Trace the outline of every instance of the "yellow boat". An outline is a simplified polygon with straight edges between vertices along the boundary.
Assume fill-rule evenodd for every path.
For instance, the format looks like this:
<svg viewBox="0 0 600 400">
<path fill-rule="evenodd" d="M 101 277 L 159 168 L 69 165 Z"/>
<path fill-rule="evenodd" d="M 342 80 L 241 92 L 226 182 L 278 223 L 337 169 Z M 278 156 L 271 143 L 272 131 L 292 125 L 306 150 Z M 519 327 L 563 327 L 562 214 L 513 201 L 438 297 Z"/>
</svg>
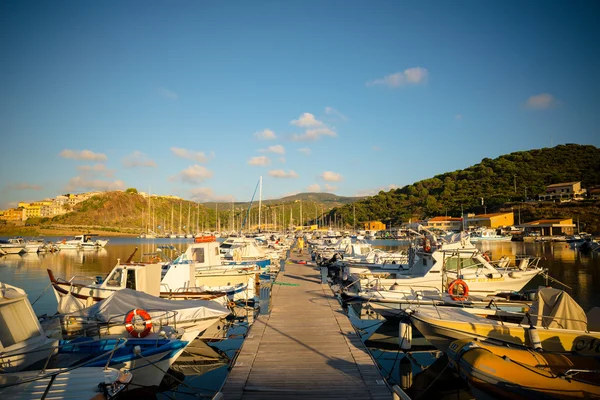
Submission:
<svg viewBox="0 0 600 400">
<path fill-rule="evenodd" d="M 470 385 L 476 397 L 492 397 L 500 399 L 575 399 L 579 398 L 590 399 L 600 399 L 600 358 L 569 353 L 538 352 L 530 349 L 514 348 L 466 339 L 453 342 L 449 347 L 447 354 L 450 364 Z"/>
</svg>

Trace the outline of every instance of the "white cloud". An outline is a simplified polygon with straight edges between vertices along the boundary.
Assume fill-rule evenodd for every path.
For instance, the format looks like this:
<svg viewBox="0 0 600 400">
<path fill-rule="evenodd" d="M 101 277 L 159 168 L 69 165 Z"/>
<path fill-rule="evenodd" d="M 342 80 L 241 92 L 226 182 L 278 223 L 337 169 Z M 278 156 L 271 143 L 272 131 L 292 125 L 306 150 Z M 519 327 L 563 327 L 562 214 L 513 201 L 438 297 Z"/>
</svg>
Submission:
<svg viewBox="0 0 600 400">
<path fill-rule="evenodd" d="M 158 93 L 164 98 L 170 100 L 177 100 L 178 98 L 178 94 L 173 91 L 167 88 L 163 87 L 158 89 Z"/>
<path fill-rule="evenodd" d="M 337 133 L 331 129 L 327 127 L 311 129 L 306 130 L 304 134 L 296 134 L 292 135 L 291 140 L 296 141 L 314 141 L 319 139 L 323 136 L 337 137 Z"/>
<path fill-rule="evenodd" d="M 298 174 L 294 171 L 292 170 L 288 170 L 290 171 L 286 172 L 283 170 L 271 170 L 270 172 L 269 170 L 269 175 L 276 178 L 285 178 L 283 179 L 292 178 L 298 178 Z"/>
<path fill-rule="evenodd" d="M 221 196 L 216 196 L 212 188 L 204 187 L 197 187 L 199 188 L 194 188 L 189 191 L 191 200 L 199 202 L 212 201 L 228 201 L 228 202 L 232 200 L 232 196 L 223 195 Z"/>
<path fill-rule="evenodd" d="M 264 129 L 263 131 L 257 132 L 254 135 L 257 139 L 262 140 L 272 140 L 276 139 L 276 133 L 269 129 Z"/>
<path fill-rule="evenodd" d="M 96 153 L 92 151 L 88 150 L 83 150 L 79 151 L 75 150 L 65 149 L 59 155 L 60 157 L 70 159 L 90 161 L 106 161 L 108 157 L 104 154 L 100 153 Z"/>
<path fill-rule="evenodd" d="M 409 85 L 417 85 L 426 83 L 428 76 L 428 72 L 425 68 L 417 67 L 409 68 L 401 72 L 397 72 L 378 79 L 367 82 L 366 86 L 372 86 L 381 85 L 393 88 Z"/>
<path fill-rule="evenodd" d="M 324 185 L 326 190 L 331 192 L 332 191 L 338 190 L 337 189 L 338 187 L 333 185 L 327 184 Z"/>
<path fill-rule="evenodd" d="M 540 94 L 532 96 L 528 98 L 525 105 L 527 108 L 541 110 L 550 108 L 557 105 L 557 101 L 552 94 L 545 93 Z"/>
<path fill-rule="evenodd" d="M 190 166 L 186 169 L 182 171 L 176 176 L 170 178 L 170 180 L 175 181 L 181 181 L 187 183 L 193 184 L 197 184 L 202 182 L 212 177 L 214 173 L 206 168 L 206 167 L 195 164 Z"/>
<path fill-rule="evenodd" d="M 295 126 L 307 128 L 308 127 L 316 127 L 324 125 L 323 122 L 317 120 L 313 114 L 305 112 L 296 120 L 292 120 L 290 123 Z"/>
<path fill-rule="evenodd" d="M 82 176 L 87 177 L 104 176 L 111 179 L 114 175 L 115 170 L 108 169 L 103 163 L 98 163 L 94 165 L 86 165 L 78 166 L 77 169 L 82 172 Z"/>
<path fill-rule="evenodd" d="M 270 165 L 271 161 L 268 157 L 264 156 L 256 156 L 258 157 L 253 157 L 248 161 L 248 165 L 259 166 L 266 166 Z"/>
<path fill-rule="evenodd" d="M 137 150 L 123 158 L 122 164 L 125 168 L 146 167 L 156 167 L 156 163 L 152 160 L 145 154 Z"/>
<path fill-rule="evenodd" d="M 372 150 L 375 151 L 380 151 L 383 149 L 379 146 L 375 145 L 373 147 L 372 145 Z"/>
<path fill-rule="evenodd" d="M 285 150 L 284 146 L 280 145 L 274 145 L 269 147 L 265 149 L 260 149 L 259 152 L 267 152 L 279 154 L 285 154 Z"/>
<path fill-rule="evenodd" d="M 328 115 L 330 115 L 338 118 L 343 121 L 347 121 L 348 119 L 344 114 L 332 107 L 327 106 L 326 108 L 325 106 L 325 113 Z"/>
<path fill-rule="evenodd" d="M 463 119 L 463 115 L 461 114 L 456 114 L 455 117 L 456 120 L 461 120 Z"/>
<path fill-rule="evenodd" d="M 330 182 L 339 182 L 343 180 L 344 179 L 342 175 L 338 173 L 330 171 L 325 171 L 319 176 L 324 180 Z"/>
<path fill-rule="evenodd" d="M 88 179 L 83 176 L 77 176 L 70 179 L 66 187 L 66 191 L 70 192 L 77 191 L 104 191 L 125 190 L 125 183 L 121 180 L 109 181 L 105 181 L 97 179 Z"/>
<path fill-rule="evenodd" d="M 170 149 L 172 153 L 181 158 L 188 159 L 204 164 L 208 162 L 210 158 L 214 158 L 214 152 L 211 152 L 208 157 L 204 152 L 200 152 L 188 150 L 181 148 L 173 147 Z"/>
<path fill-rule="evenodd" d="M 307 156 L 309 156 L 311 153 L 311 149 L 306 147 L 302 148 L 299 148 L 298 151 L 305 154 Z"/>
<path fill-rule="evenodd" d="M 306 188 L 306 191 L 311 192 L 320 192 L 321 190 L 321 189 L 320 185 L 315 183 L 311 185 Z"/>
</svg>

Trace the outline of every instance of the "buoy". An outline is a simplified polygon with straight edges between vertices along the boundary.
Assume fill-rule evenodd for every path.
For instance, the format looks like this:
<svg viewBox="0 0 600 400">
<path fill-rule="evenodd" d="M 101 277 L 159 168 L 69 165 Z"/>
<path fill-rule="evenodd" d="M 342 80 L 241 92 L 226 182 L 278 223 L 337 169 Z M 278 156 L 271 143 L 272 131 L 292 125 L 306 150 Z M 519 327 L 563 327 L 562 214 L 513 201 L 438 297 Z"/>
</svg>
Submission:
<svg viewBox="0 0 600 400">
<path fill-rule="evenodd" d="M 412 364 L 408 356 L 404 354 L 404 356 L 400 361 L 400 387 L 405 390 L 410 388 L 412 386 L 413 374 L 412 368 Z"/>
<path fill-rule="evenodd" d="M 411 350 L 412 330 L 412 325 L 408 322 L 401 321 L 399 324 L 399 345 L 402 350 Z"/>
<path fill-rule="evenodd" d="M 542 346 L 541 341 L 539 334 L 534 326 L 530 325 L 530 326 L 527 330 L 528 337 L 532 348 L 536 350 L 543 350 Z"/>
</svg>

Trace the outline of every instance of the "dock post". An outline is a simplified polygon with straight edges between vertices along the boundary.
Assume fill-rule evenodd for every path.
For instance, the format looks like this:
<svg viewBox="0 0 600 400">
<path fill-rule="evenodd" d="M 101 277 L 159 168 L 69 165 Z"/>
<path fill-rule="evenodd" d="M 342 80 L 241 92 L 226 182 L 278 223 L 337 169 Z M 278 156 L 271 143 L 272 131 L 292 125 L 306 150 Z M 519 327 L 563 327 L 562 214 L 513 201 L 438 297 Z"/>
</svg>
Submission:
<svg viewBox="0 0 600 400">
<path fill-rule="evenodd" d="M 327 279 L 328 273 L 328 268 L 323 266 L 321 268 L 321 282 L 322 284 L 326 284 L 328 283 Z"/>
<path fill-rule="evenodd" d="M 283 273 L 284 276 L 285 273 L 285 269 L 286 259 L 280 259 L 280 273 Z"/>
<path fill-rule="evenodd" d="M 268 314 L 269 310 L 270 296 L 270 287 L 266 286 L 261 286 L 260 291 L 259 297 L 260 311 L 260 315 L 264 315 Z"/>
</svg>

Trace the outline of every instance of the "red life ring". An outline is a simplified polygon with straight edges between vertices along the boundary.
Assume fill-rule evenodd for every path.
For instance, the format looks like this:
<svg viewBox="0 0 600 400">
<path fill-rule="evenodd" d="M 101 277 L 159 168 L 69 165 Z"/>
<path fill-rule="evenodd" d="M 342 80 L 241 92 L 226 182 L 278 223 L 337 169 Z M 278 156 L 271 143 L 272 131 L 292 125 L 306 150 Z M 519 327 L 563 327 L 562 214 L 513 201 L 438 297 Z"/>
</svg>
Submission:
<svg viewBox="0 0 600 400">
<path fill-rule="evenodd" d="M 429 239 L 425 238 L 423 238 L 423 241 L 422 246 L 424 251 L 426 252 L 430 252 L 431 250 L 431 248 Z"/>
<path fill-rule="evenodd" d="M 490 262 L 491 261 L 489 255 L 487 253 L 483 253 L 483 258 L 488 262 Z"/>
<path fill-rule="evenodd" d="M 456 301 L 463 301 L 467 300 L 469 291 L 468 285 L 464 281 L 460 279 L 455 279 L 457 280 L 452 281 L 448 288 L 448 292 L 451 298 Z M 463 290 L 463 294 L 453 294 L 453 290 L 456 286 L 461 286 Z"/>
<path fill-rule="evenodd" d="M 152 321 L 151 317 L 148 312 L 142 309 L 132 309 L 126 316 L 125 322 L 125 326 L 127 330 L 132 337 L 138 338 L 142 338 L 147 336 L 150 332 L 152 328 Z M 135 326 L 132 322 L 136 315 L 141 317 L 143 319 L 144 329 L 140 331 L 137 330 Z"/>
</svg>

